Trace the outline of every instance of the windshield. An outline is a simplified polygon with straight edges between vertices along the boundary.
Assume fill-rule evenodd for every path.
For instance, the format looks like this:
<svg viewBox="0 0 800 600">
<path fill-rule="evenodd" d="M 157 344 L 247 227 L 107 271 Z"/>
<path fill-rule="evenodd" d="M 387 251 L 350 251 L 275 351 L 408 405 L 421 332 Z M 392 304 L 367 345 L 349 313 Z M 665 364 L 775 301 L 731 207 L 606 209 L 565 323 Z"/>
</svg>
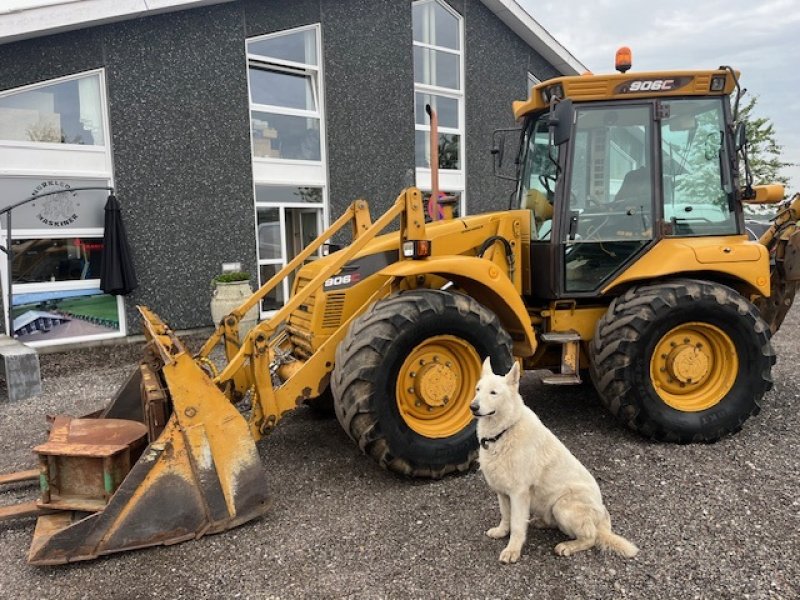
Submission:
<svg viewBox="0 0 800 600">
<path fill-rule="evenodd" d="M 519 208 L 531 210 L 533 219 L 532 238 L 543 240 L 549 239 L 551 230 L 555 186 L 558 174 L 557 164 L 558 156 L 558 149 L 551 146 L 546 114 L 542 114 L 529 120 L 524 139 L 524 156 L 520 181 Z"/>
<path fill-rule="evenodd" d="M 722 98 L 705 98 L 701 99 L 683 99 L 663 102 L 662 107 L 667 117 L 661 121 L 661 137 L 664 207 L 664 220 L 672 225 L 672 235 L 720 235 L 737 233 L 737 223 L 729 197 L 730 190 L 724 189 L 726 182 L 730 181 L 730 164 L 725 151 L 725 132 Z"/>
</svg>

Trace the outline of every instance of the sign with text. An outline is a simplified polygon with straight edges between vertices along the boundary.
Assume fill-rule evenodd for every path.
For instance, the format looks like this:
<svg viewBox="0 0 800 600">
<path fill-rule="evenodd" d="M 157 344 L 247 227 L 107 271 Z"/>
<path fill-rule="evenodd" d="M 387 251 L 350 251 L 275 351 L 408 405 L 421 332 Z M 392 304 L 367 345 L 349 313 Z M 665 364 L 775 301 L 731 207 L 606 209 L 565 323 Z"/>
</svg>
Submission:
<svg viewBox="0 0 800 600">
<path fill-rule="evenodd" d="M 104 208 L 108 195 L 107 190 L 87 190 L 79 191 L 74 188 L 109 185 L 107 180 L 99 180 L 51 177 L 2 177 L 0 181 L 0 209 L 4 208 L 32 196 L 41 197 L 14 209 L 12 216 L 12 227 L 15 232 L 25 229 L 47 229 L 60 230 L 94 228 L 102 228 L 104 224 Z M 5 219 L 1 219 L 0 227 L 5 228 Z"/>
</svg>

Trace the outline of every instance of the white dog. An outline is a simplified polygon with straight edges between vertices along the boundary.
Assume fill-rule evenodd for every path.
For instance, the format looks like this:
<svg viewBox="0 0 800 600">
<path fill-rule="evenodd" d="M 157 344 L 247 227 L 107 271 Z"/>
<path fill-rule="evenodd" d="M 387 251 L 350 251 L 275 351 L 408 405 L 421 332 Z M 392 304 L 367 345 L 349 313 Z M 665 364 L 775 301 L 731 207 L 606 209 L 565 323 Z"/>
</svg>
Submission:
<svg viewBox="0 0 800 600">
<path fill-rule="evenodd" d="M 518 392 L 520 372 L 517 362 L 506 376 L 495 375 L 487 358 L 470 408 L 477 419 L 477 433 L 480 445 L 479 456 L 480 467 L 489 486 L 497 493 L 501 517 L 499 525 L 486 531 L 487 536 L 498 540 L 510 534 L 509 542 L 500 555 L 500 562 L 516 563 L 526 538 L 529 517 L 537 528 L 556 527 L 574 539 L 555 545 L 555 554 L 567 556 L 597 545 L 626 557 L 634 557 L 639 549 L 626 539 L 612 532 L 609 513 L 604 506 L 598 484 L 588 471 L 524 403 Z"/>
</svg>

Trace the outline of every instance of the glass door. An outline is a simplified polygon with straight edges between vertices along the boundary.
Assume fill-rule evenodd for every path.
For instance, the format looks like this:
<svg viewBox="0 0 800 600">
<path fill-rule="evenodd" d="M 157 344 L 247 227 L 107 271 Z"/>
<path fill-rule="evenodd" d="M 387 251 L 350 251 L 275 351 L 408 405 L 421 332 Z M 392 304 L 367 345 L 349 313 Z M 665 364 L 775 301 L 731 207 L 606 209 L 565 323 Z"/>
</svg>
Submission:
<svg viewBox="0 0 800 600">
<path fill-rule="evenodd" d="M 568 190 L 566 219 L 562 234 L 564 275 L 564 291 L 569 292 L 589 292 L 597 289 L 637 254 L 653 239 L 654 183 L 652 140 L 653 118 L 651 105 L 637 104 L 611 107 L 581 108 L 577 110 Z"/>
</svg>

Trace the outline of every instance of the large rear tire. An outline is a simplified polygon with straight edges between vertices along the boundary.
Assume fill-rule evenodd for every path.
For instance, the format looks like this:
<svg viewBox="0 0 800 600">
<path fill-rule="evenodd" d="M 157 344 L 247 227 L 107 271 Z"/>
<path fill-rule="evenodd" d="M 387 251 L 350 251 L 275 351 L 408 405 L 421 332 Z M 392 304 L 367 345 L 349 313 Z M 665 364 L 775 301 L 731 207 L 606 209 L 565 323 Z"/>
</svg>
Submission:
<svg viewBox="0 0 800 600">
<path fill-rule="evenodd" d="M 475 424 L 469 409 L 484 358 L 489 355 L 495 372 L 507 372 L 513 364 L 511 339 L 494 313 L 467 296 L 438 290 L 415 290 L 379 301 L 353 322 L 346 337 L 338 346 L 331 384 L 336 415 L 343 428 L 362 450 L 385 468 L 408 476 L 438 478 L 455 471 L 467 471 L 477 456 Z"/>
<path fill-rule="evenodd" d="M 771 368 L 775 361 L 770 342 L 770 330 L 752 304 L 731 288 L 716 283 L 692 280 L 677 280 L 663 283 L 636 287 L 614 300 L 606 313 L 598 322 L 590 348 L 592 380 L 603 402 L 612 413 L 630 428 L 652 439 L 677 443 L 712 442 L 739 430 L 749 417 L 759 412 L 761 398 L 771 387 Z"/>
</svg>

